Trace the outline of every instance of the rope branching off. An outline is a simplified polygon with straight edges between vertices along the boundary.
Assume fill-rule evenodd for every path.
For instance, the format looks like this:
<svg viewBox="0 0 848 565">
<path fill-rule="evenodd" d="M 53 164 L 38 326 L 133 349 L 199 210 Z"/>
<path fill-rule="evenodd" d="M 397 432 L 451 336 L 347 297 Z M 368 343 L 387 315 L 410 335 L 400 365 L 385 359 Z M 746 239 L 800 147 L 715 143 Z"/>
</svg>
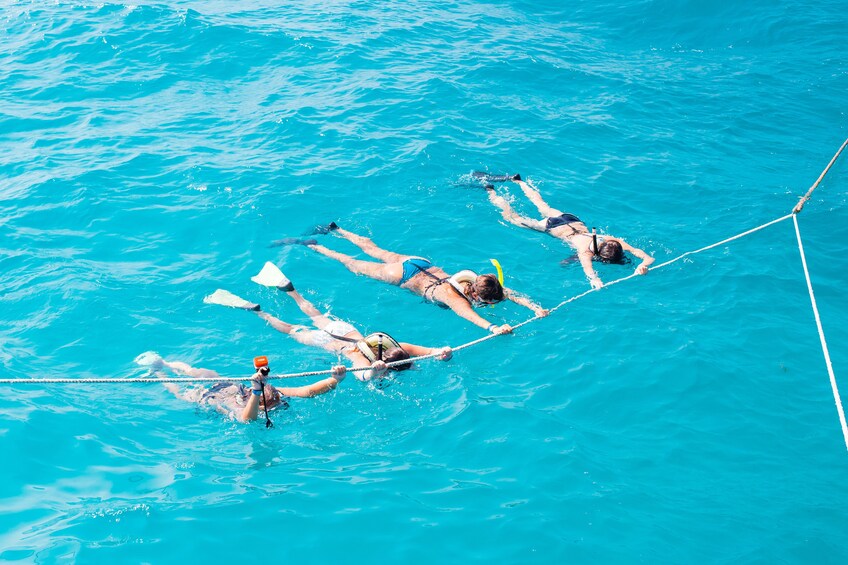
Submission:
<svg viewBox="0 0 848 565">
<path fill-rule="evenodd" d="M 817 306 L 809 273 L 796 214 L 792 214 L 793 220 L 798 243 L 801 260 L 815 320 L 818 331 L 825 362 L 829 377 L 846 447 L 848 450 L 848 427 L 838 389 L 835 375 L 833 369 L 824 333 Z"/>
<path fill-rule="evenodd" d="M 844 149 L 848 143 L 848 139 L 846 139 L 834 155 L 828 164 L 818 178 L 796 205 L 793 209 L 792 213 L 797 214 L 801 212 L 805 203 L 810 199 L 812 192 L 816 189 Z"/>
</svg>

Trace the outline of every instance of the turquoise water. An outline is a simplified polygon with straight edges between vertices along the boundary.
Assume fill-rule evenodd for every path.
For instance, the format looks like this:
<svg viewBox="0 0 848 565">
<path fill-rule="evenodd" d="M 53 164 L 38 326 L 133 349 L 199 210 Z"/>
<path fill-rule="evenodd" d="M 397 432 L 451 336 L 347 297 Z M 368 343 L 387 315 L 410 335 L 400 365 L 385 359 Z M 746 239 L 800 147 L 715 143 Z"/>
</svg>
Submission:
<svg viewBox="0 0 848 565">
<path fill-rule="evenodd" d="M 202 304 L 202 297 L 223 286 L 289 321 L 304 322 L 294 305 L 249 281 L 266 260 L 276 261 L 315 304 L 367 330 L 381 328 L 408 342 L 457 345 L 484 332 L 402 290 L 352 275 L 336 263 L 301 248 L 267 248 L 269 242 L 333 220 L 399 252 L 424 255 L 449 270 L 486 269 L 490 256 L 504 264 L 508 285 L 549 306 L 589 288 L 577 265 L 559 266 L 571 252 L 555 239 L 505 224 L 479 188 L 468 187 L 469 171 L 519 172 L 533 180 L 550 203 L 649 252 L 661 262 L 784 215 L 816 178 L 846 136 L 845 4 L 841 2 L 628 2 L 412 2 L 219 2 L 110 4 L 15 2 L 0 8 L 0 358 L 4 377 L 134 378 L 145 374 L 131 360 L 146 349 L 232 375 L 249 374 L 253 355 L 266 354 L 279 372 L 327 369 L 335 358 L 297 344 L 242 312 Z M 783 224 L 586 297 L 515 333 L 458 353 L 448 365 L 429 361 L 383 392 L 348 379 L 332 395 L 293 401 L 291 410 L 273 415 L 277 427 L 240 425 L 180 402 L 156 384 L 3 386 L 0 413 L 0 560 L 10 562 L 227 562 L 235 559 L 418 562 L 846 562 L 847 457 L 790 223 Z M 836 376 L 845 375 L 848 164 L 839 161 L 799 218 Z M 520 323 L 529 313 L 513 304 L 482 312 L 497 322 Z M 623 277 L 625 268 L 601 266 L 603 279 Z M 519 210 L 533 212 L 513 186 L 509 192 Z M 341 240 L 326 239 L 334 249 L 355 251 Z"/>
</svg>

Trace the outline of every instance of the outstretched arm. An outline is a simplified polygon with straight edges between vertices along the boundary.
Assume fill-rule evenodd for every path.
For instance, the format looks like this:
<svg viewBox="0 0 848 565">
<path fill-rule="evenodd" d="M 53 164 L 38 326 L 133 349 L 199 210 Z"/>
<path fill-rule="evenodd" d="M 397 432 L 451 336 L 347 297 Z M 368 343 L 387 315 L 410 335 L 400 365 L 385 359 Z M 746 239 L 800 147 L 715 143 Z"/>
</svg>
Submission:
<svg viewBox="0 0 848 565">
<path fill-rule="evenodd" d="M 510 289 L 504 287 L 505 298 L 517 304 L 527 308 L 534 312 L 537 317 L 546 317 L 550 311 L 543 308 L 525 296 Z"/>
<path fill-rule="evenodd" d="M 447 306 L 459 316 L 477 326 L 485 329 L 493 334 L 512 333 L 512 327 L 507 324 L 499 326 L 488 321 L 476 313 L 465 298 L 455 295 L 448 298 Z"/>
<path fill-rule="evenodd" d="M 400 346 L 413 357 L 417 357 L 429 355 L 438 354 L 438 359 L 444 361 L 451 359 L 452 355 L 452 349 L 448 346 L 437 348 L 430 348 L 413 344 L 405 343 L 399 343 Z"/>
<path fill-rule="evenodd" d="M 634 272 L 637 274 L 643 275 L 648 272 L 648 267 L 656 260 L 641 249 L 631 246 L 622 239 L 616 238 L 622 246 L 623 250 L 627 251 L 639 258 L 643 260 L 636 268 Z"/>
<path fill-rule="evenodd" d="M 336 388 L 339 383 L 346 377 L 346 368 L 342 365 L 338 365 L 333 367 L 331 376 L 311 384 L 298 387 L 279 388 L 280 393 L 286 396 L 307 398 L 324 394 Z"/>
</svg>

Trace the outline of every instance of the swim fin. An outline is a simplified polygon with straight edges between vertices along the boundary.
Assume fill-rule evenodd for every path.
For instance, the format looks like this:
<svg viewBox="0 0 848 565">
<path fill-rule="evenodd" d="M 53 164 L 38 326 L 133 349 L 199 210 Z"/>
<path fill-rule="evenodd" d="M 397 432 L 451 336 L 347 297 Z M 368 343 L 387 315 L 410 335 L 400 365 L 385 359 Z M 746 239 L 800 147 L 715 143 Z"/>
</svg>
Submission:
<svg viewBox="0 0 848 565">
<path fill-rule="evenodd" d="M 329 232 L 337 230 L 339 227 L 335 222 L 331 222 L 326 225 L 317 225 L 310 231 L 305 235 L 324 235 L 329 233 Z"/>
<path fill-rule="evenodd" d="M 163 364 L 163 358 L 156 353 L 157 352 L 149 351 L 139 355 L 134 359 L 134 363 L 142 367 L 148 367 L 152 370 L 161 368 Z"/>
<path fill-rule="evenodd" d="M 213 304 L 242 309 L 247 310 L 260 311 L 260 305 L 255 303 L 251 303 L 223 289 L 218 289 L 213 293 L 203 298 L 203 302 L 209 304 Z"/>
<path fill-rule="evenodd" d="M 485 172 L 479 171 L 473 171 L 472 176 L 488 183 L 501 182 L 513 181 L 517 181 L 522 180 L 520 174 L 510 175 L 493 175 Z"/>
<path fill-rule="evenodd" d="M 288 245 L 315 245 L 319 242 L 314 239 L 287 238 L 274 241 L 268 247 L 276 247 Z"/>
<path fill-rule="evenodd" d="M 294 290 L 293 284 L 281 271 L 277 266 L 270 262 L 266 262 L 261 271 L 255 276 L 250 279 L 254 282 L 267 287 L 275 287 L 285 292 L 289 292 Z"/>
</svg>

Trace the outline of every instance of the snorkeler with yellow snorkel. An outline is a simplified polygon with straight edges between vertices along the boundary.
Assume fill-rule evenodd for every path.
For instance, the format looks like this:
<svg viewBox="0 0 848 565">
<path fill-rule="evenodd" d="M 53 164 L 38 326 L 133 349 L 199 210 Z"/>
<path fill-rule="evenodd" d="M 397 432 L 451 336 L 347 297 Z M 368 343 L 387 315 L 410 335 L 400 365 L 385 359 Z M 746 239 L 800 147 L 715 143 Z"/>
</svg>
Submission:
<svg viewBox="0 0 848 565">
<path fill-rule="evenodd" d="M 333 233 L 348 240 L 377 261 L 359 260 L 321 245 L 314 239 L 285 239 L 274 242 L 272 246 L 300 244 L 340 262 L 352 272 L 407 289 L 433 303 L 450 309 L 464 319 L 495 334 L 509 333 L 513 330 L 509 324 L 498 325 L 490 322 L 475 312 L 474 307 L 494 304 L 506 299 L 532 310 L 537 317 L 547 316 L 549 312 L 529 299 L 503 286 L 503 274 L 500 265 L 493 260 L 499 275 L 491 274 L 479 275 L 469 270 L 464 270 L 451 275 L 425 258 L 395 253 L 379 248 L 369 239 L 344 229 L 333 222 L 328 225 L 316 227 L 314 234 Z"/>
</svg>

